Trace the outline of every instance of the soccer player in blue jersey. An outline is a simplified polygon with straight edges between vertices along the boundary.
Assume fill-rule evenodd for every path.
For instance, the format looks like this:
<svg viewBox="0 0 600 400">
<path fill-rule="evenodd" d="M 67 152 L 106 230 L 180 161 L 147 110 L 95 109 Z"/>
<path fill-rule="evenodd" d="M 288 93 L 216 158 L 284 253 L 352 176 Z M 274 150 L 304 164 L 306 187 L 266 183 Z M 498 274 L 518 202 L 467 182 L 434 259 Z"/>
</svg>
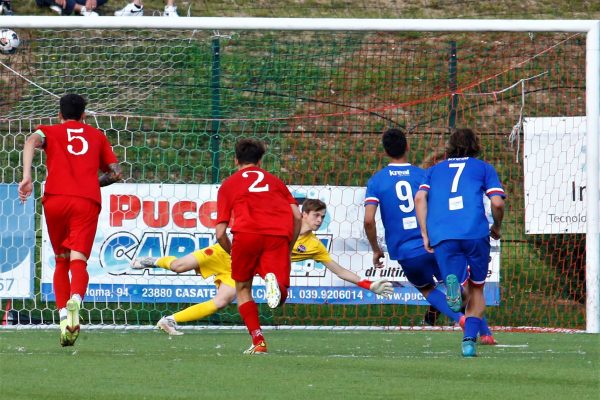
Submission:
<svg viewBox="0 0 600 400">
<path fill-rule="evenodd" d="M 423 241 L 415 212 L 414 196 L 425 176 L 425 170 L 407 163 L 407 141 L 403 132 L 397 129 L 389 129 L 383 134 L 382 143 L 385 151 L 391 160 L 387 166 L 373 175 L 367 185 L 365 204 L 364 229 L 373 251 L 373 263 L 375 267 L 383 267 L 382 259 L 384 255 L 377 241 L 376 212 L 379 206 L 385 231 L 385 239 L 390 258 L 399 262 L 409 282 L 415 286 L 431 305 L 456 322 L 460 323 L 463 316 L 460 312 L 454 311 L 448 306 L 444 293 L 437 289 L 434 276 L 441 276 L 435 257 L 424 248 Z"/>
<path fill-rule="evenodd" d="M 457 311 L 462 305 L 460 285 L 465 285 L 469 294 L 466 306 L 466 317 L 462 347 L 462 354 L 466 357 L 476 356 L 476 337 L 481 325 L 485 309 L 485 300 L 483 290 L 488 271 L 488 262 L 490 250 L 490 238 L 499 239 L 505 206 L 504 202 L 505 194 L 497 174 L 493 166 L 475 157 L 481 152 L 477 135 L 470 129 L 455 129 L 450 136 L 447 152 L 447 159 L 430 168 L 415 198 L 416 210 L 425 248 L 435 254 L 447 287 L 447 300 L 450 307 Z M 490 199 L 493 222 L 491 228 L 487 221 L 483 200 L 484 194 Z"/>
</svg>

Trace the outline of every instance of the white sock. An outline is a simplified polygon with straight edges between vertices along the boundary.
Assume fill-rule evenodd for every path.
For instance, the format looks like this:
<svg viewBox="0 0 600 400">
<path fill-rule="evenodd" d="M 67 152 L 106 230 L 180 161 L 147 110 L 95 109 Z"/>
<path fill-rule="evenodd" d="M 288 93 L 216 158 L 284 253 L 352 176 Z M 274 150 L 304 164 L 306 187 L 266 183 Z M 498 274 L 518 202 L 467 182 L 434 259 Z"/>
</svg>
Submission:
<svg viewBox="0 0 600 400">
<path fill-rule="evenodd" d="M 59 310 L 59 319 L 62 320 L 67 318 L 67 310 L 66 308 L 62 308 L 60 309 Z"/>
<path fill-rule="evenodd" d="M 77 301 L 80 306 L 82 302 L 82 299 L 80 295 L 75 293 L 71 297 L 72 300 L 76 300 Z"/>
</svg>

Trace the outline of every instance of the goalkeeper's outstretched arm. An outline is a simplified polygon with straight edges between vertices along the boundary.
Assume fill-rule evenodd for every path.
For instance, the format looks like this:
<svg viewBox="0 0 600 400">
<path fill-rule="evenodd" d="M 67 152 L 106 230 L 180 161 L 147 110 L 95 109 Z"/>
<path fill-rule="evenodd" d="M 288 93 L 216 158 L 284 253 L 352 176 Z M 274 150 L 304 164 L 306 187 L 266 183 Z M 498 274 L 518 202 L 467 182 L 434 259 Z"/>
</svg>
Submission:
<svg viewBox="0 0 600 400">
<path fill-rule="evenodd" d="M 341 279 L 355 284 L 363 288 L 378 294 L 389 297 L 393 292 L 393 285 L 386 279 L 380 279 L 373 282 L 366 279 L 362 280 L 357 274 L 343 267 L 336 262 L 332 260 L 323 263 L 327 268 Z"/>
</svg>

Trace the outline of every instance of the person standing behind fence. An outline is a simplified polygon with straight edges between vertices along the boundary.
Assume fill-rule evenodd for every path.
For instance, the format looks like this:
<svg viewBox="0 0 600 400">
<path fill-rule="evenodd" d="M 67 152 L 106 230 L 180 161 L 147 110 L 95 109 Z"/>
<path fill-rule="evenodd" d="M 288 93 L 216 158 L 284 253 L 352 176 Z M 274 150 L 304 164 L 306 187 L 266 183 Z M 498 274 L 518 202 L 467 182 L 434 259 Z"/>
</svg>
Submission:
<svg viewBox="0 0 600 400">
<path fill-rule="evenodd" d="M 435 255 L 446 283 L 448 305 L 455 311 L 460 310 L 462 304 L 460 285 L 467 286 L 469 294 L 466 306 L 466 317 L 462 347 L 463 357 L 476 357 L 476 339 L 485 310 L 485 300 L 483 290 L 488 271 L 490 248 L 490 237 L 496 240 L 500 238 L 506 197 L 497 173 L 493 166 L 475 157 L 481 152 L 478 138 L 472 129 L 454 129 L 450 136 L 447 152 L 447 159 L 430 168 L 415 198 L 416 210 L 425 248 Z M 490 198 L 493 222 L 490 228 L 485 212 L 483 198 L 484 194 Z"/>
<path fill-rule="evenodd" d="M 280 179 L 259 167 L 265 148 L 262 142 L 252 139 L 239 139 L 235 146 L 235 161 L 238 171 L 224 181 L 218 191 L 217 202 L 216 239 L 223 249 L 231 254 L 232 276 L 236 283 L 236 293 L 239 312 L 252 338 L 252 345 L 243 353 L 248 354 L 267 354 L 267 348 L 259 320 L 258 309 L 252 295 L 252 283 L 255 273 L 264 278 L 267 303 L 270 308 L 276 308 L 286 301 L 291 269 L 290 258 L 292 247 L 299 235 L 302 217 L 297 203 L 286 186 Z M 233 244 L 225 232 L 232 220 Z"/>
<path fill-rule="evenodd" d="M 42 201 L 46 223 L 50 240 L 55 256 L 56 266 L 53 278 L 53 287 L 60 318 L 60 342 L 62 346 L 72 346 L 78 337 L 80 329 L 79 314 L 81 303 L 87 290 L 89 278 L 87 271 L 87 265 L 96 232 L 101 205 L 101 196 L 100 187 L 109 185 L 121 179 L 120 166 L 108 140 L 103 132 L 84 123 L 86 102 L 82 96 L 75 94 L 66 94 L 60 100 L 59 124 L 47 126 L 38 126 L 32 135 L 25 142 L 22 156 L 23 170 L 23 178 L 18 187 L 19 199 L 24 202 L 31 195 L 33 188 L 31 171 L 35 148 L 42 148 L 46 154 L 47 175 Z M 98 174 L 99 169 L 104 172 L 99 178 Z"/>
</svg>

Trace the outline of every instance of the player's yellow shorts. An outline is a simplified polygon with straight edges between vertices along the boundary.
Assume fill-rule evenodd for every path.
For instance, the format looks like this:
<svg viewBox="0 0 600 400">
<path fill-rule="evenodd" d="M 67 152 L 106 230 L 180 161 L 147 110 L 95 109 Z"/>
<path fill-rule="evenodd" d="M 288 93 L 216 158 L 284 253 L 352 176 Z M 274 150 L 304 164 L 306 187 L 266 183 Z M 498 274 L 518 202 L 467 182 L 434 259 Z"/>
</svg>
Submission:
<svg viewBox="0 0 600 400">
<path fill-rule="evenodd" d="M 234 288 L 235 288 L 235 282 L 231 276 L 231 258 L 229 254 L 223 250 L 221 246 L 217 244 L 192 252 L 198 264 L 197 273 L 206 279 L 211 276 L 215 275 L 215 283 L 217 287 L 222 283 Z"/>
</svg>

